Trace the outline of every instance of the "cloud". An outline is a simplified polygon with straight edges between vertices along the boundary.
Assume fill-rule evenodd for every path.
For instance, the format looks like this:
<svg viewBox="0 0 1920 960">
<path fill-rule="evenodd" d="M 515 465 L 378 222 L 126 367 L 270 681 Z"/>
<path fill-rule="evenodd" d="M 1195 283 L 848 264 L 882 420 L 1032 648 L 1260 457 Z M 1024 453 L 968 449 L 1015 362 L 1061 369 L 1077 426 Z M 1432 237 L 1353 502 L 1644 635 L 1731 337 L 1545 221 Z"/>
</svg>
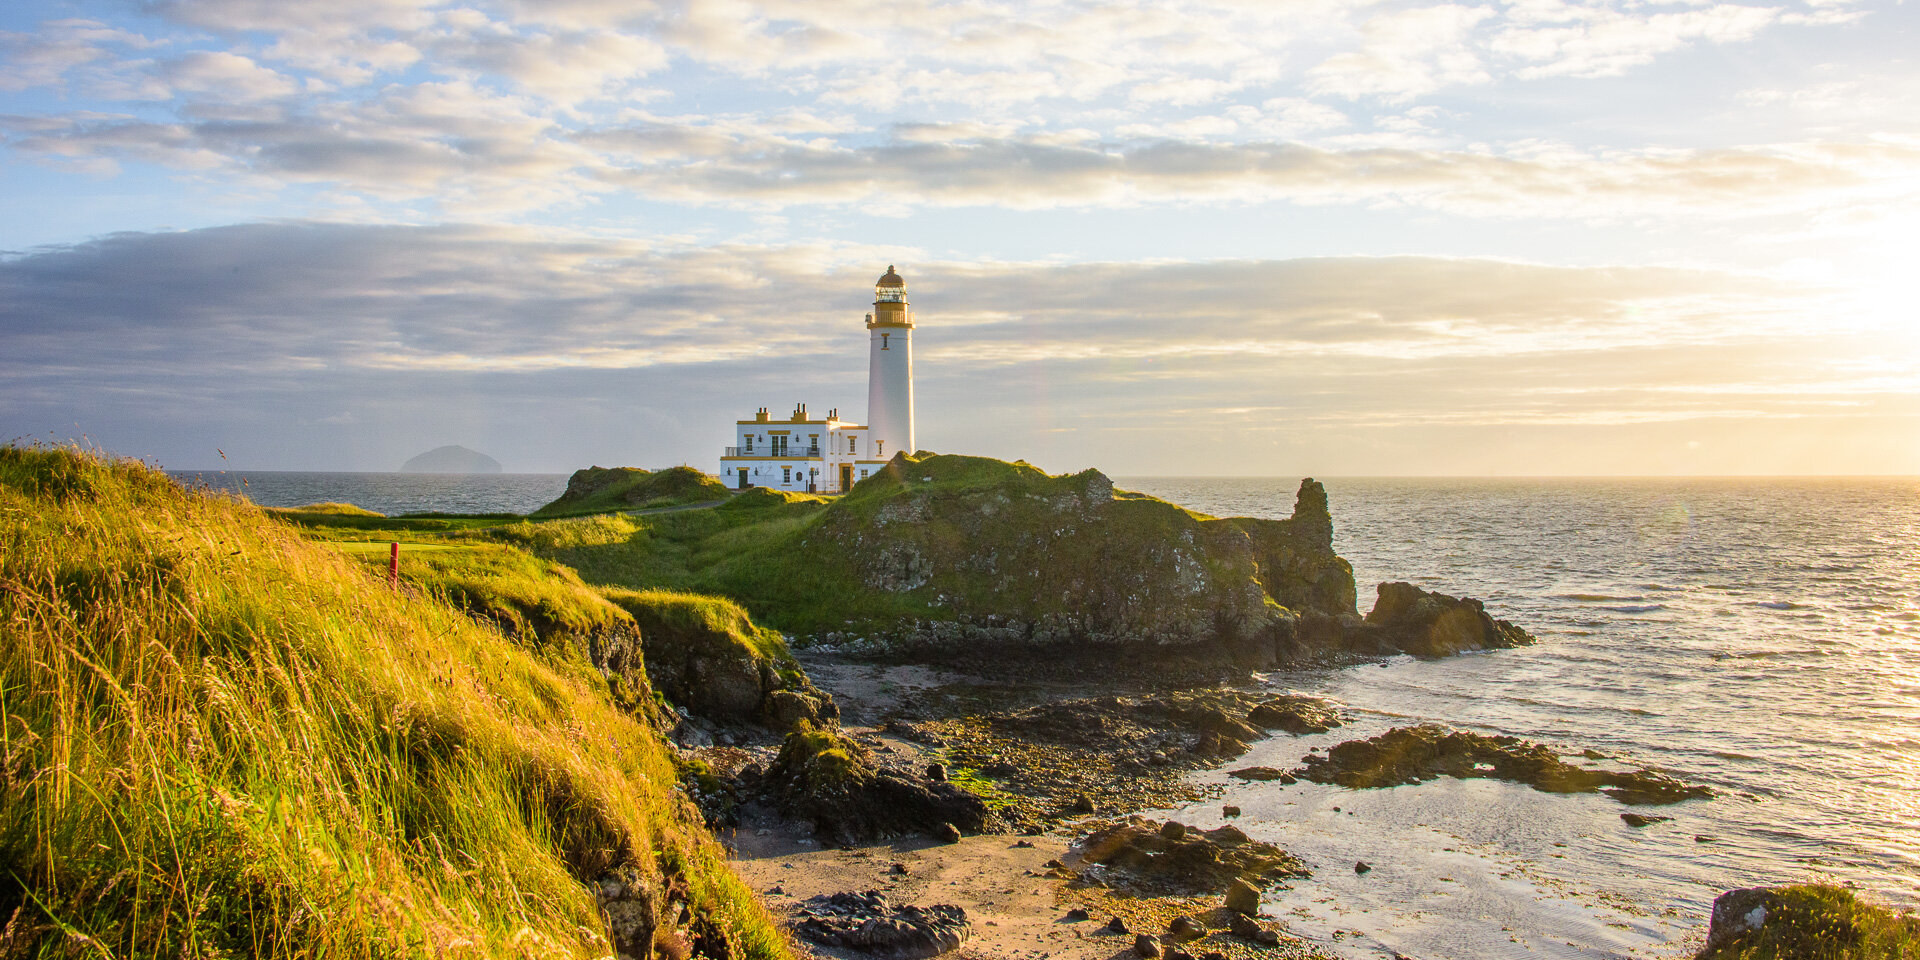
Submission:
<svg viewBox="0 0 1920 960">
<path fill-rule="evenodd" d="M 1546 266 L 1493 260 L 1420 257 L 1081 264 L 928 261 L 916 251 L 845 246 L 656 245 L 509 228 L 262 223 L 173 233 L 120 235 L 0 259 L 0 420 L 19 433 L 80 429 L 128 453 L 153 453 L 184 467 L 210 463 L 215 444 L 255 466 L 387 469 L 449 435 L 472 436 L 519 469 L 568 469 L 590 462 L 706 464 L 730 419 L 753 407 L 801 401 L 859 411 L 870 283 L 889 261 L 902 265 L 917 312 L 922 429 L 942 449 L 1037 456 L 1059 468 L 1093 463 L 1115 472 L 1157 472 L 1139 451 L 1177 444 L 1213 472 L 1246 472 L 1274 465 L 1249 451 L 1282 440 L 1354 469 L 1386 469 L 1361 451 L 1423 449 L 1434 437 L 1513 429 L 1662 429 L 1675 425 L 1805 422 L 1836 437 L 1920 405 L 1920 356 L 1858 370 L 1862 332 L 1831 319 L 1824 290 L 1713 270 Z"/>
<path fill-rule="evenodd" d="M 1492 8 L 1442 4 L 1378 15 L 1361 26 L 1362 42 L 1358 50 L 1331 56 L 1308 72 L 1309 86 L 1314 92 L 1348 97 L 1379 96 L 1390 101 L 1403 101 L 1449 86 L 1481 84 L 1493 79 L 1466 41 L 1476 25 L 1494 15 Z"/>
<path fill-rule="evenodd" d="M 1780 17 L 1780 9 L 1720 3 L 1708 8 L 1639 16 L 1601 7 L 1583 8 L 1566 15 L 1580 22 L 1562 26 L 1513 25 L 1499 31 L 1489 44 L 1492 51 L 1539 64 L 1518 70 L 1520 78 L 1555 76 L 1596 77 L 1621 75 L 1632 67 L 1652 62 L 1656 56 L 1698 41 L 1724 43 L 1748 40 Z"/>
</svg>

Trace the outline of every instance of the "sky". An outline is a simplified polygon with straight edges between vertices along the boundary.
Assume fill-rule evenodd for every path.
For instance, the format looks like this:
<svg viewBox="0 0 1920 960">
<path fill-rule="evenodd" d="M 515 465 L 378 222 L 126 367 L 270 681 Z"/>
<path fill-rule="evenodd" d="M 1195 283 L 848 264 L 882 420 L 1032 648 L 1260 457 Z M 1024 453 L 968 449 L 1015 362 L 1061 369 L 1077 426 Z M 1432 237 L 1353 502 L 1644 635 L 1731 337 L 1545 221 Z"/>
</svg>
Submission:
<svg viewBox="0 0 1920 960">
<path fill-rule="evenodd" d="M 521 473 L 689 463 L 712 471 L 737 419 L 797 404 L 864 418 L 866 330 L 874 279 L 897 263 L 914 307 L 918 445 L 1121 476 L 1916 474 L 1920 463 L 1920 2 L 1833 0 L 1203 0 L 1157 3 L 858 0 L 16 0 L 0 7 L 0 438 L 83 444 L 177 469 L 394 470 L 420 451 L 461 443 Z"/>
</svg>

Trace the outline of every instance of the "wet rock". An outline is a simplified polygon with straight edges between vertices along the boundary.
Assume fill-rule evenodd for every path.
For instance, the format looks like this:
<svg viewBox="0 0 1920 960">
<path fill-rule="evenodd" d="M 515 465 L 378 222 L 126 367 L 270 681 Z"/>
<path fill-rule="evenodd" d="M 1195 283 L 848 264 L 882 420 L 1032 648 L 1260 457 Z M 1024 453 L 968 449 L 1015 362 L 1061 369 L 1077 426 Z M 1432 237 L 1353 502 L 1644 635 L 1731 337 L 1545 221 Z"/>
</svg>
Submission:
<svg viewBox="0 0 1920 960">
<path fill-rule="evenodd" d="M 1260 911 L 1261 892 L 1260 888 L 1243 879 L 1235 879 L 1229 886 L 1225 896 L 1225 906 L 1228 911 L 1236 915 L 1256 916 Z"/>
<path fill-rule="evenodd" d="M 811 898 L 802 906 L 795 930 L 801 937 L 822 945 L 857 950 L 892 960 L 923 960 L 957 948 L 971 935 L 972 927 L 963 908 L 954 905 L 914 906 L 894 906 L 879 890 L 860 893 L 839 893 Z"/>
<path fill-rule="evenodd" d="M 1228 775 L 1244 780 L 1262 782 L 1281 780 L 1293 782 L 1294 778 L 1284 771 L 1270 766 L 1253 766 L 1230 771 Z"/>
<path fill-rule="evenodd" d="M 1635 805 L 1656 805 L 1714 796 L 1711 790 L 1647 770 L 1621 772 L 1585 769 L 1567 763 L 1548 747 L 1509 736 L 1491 736 L 1452 730 L 1432 724 L 1394 729 L 1370 739 L 1344 742 L 1329 749 L 1325 756 L 1307 755 L 1297 773 L 1306 780 L 1358 789 L 1384 787 L 1427 781 L 1441 776 L 1492 778 L 1527 784 L 1548 793 L 1601 792 L 1620 802 Z"/>
<path fill-rule="evenodd" d="M 1090 834 L 1076 845 L 1076 853 L 1085 863 L 1099 865 L 1114 879 L 1152 891 L 1197 894 L 1223 893 L 1234 880 L 1245 877 L 1254 882 L 1309 876 L 1304 864 L 1278 847 L 1249 839 L 1244 833 L 1229 824 L 1209 831 L 1187 830 L 1178 840 L 1165 837 L 1159 824 L 1136 815 Z"/>
<path fill-rule="evenodd" d="M 1535 638 L 1510 622 L 1496 619 L 1487 614 L 1481 601 L 1427 592 L 1403 581 L 1378 584 L 1376 603 L 1365 619 L 1366 623 L 1385 634 L 1387 643 L 1404 652 L 1423 657 L 1444 657 L 1464 651 L 1515 647 L 1535 643 Z"/>
<path fill-rule="evenodd" d="M 1652 824 L 1670 821 L 1670 817 L 1647 815 L 1630 812 L 1620 814 L 1621 819 L 1630 827 L 1641 828 Z"/>
<path fill-rule="evenodd" d="M 1147 958 L 1157 958 L 1161 956 L 1161 950 L 1157 940 L 1153 937 L 1144 933 L 1136 935 L 1133 947 L 1133 951 L 1137 957 L 1147 960 Z"/>
<path fill-rule="evenodd" d="M 1265 734 L 1261 729 L 1231 716 L 1222 710 L 1214 709 L 1205 712 L 1200 719 L 1198 726 L 1203 734 L 1212 734 L 1221 738 L 1246 743 L 1250 743 L 1264 738 Z"/>
<path fill-rule="evenodd" d="M 1248 722 L 1269 729 L 1278 729 L 1296 735 L 1325 732 L 1341 725 L 1343 721 L 1338 712 L 1331 704 L 1315 698 L 1297 695 L 1289 695 L 1264 701 L 1247 713 Z"/>
</svg>

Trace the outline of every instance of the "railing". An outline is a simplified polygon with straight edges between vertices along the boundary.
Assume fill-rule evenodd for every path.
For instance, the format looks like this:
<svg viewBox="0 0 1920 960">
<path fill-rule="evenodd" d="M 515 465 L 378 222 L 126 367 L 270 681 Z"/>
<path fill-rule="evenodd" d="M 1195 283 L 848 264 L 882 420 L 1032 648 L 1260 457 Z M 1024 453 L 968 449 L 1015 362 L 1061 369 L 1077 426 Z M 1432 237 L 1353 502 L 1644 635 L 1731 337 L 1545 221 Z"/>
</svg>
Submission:
<svg viewBox="0 0 1920 960">
<path fill-rule="evenodd" d="M 723 455 L 729 457 L 822 457 L 821 449 L 817 447 L 800 448 L 796 446 L 778 449 L 770 445 L 757 445 L 750 447 L 727 446 Z"/>
</svg>

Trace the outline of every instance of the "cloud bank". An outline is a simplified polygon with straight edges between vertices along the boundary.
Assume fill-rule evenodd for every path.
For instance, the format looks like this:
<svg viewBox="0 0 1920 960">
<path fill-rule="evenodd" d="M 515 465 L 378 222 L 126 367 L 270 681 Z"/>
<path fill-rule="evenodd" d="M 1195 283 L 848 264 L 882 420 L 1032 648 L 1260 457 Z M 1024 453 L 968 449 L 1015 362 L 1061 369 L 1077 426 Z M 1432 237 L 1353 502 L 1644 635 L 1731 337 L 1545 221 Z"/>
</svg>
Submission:
<svg viewBox="0 0 1920 960">
<path fill-rule="evenodd" d="M 888 252 L 847 246 L 657 246 L 501 228 L 270 223 L 165 234 L 126 234 L 0 261 L 0 372 L 10 383 L 0 418 L 24 435 L 94 431 L 96 441 L 182 467 L 208 466 L 216 445 L 242 464 L 389 470 L 427 436 L 480 445 L 518 470 L 565 470 L 617 454 L 630 464 L 708 463 L 734 417 L 800 400 L 859 412 L 864 394 L 864 311 Z M 1846 340 L 1879 334 L 1820 319 L 1824 292 L 1749 275 L 1667 268 L 1568 268 L 1479 259 L 1403 257 L 1247 261 L 1059 264 L 930 261 L 903 264 L 922 323 L 917 339 L 923 432 L 935 448 L 1023 457 L 1060 468 L 1095 463 L 1114 473 L 1164 472 L 1167 450 L 1190 450 L 1205 467 L 1389 474 L 1394 459 L 1443 441 L 1460 446 L 1462 470 L 1534 428 L 1685 434 L 1708 422 L 1775 431 L 1886 428 L 1889 418 L 1914 417 L 1920 358 L 1912 354 L 1867 380 L 1847 366 Z M 1476 472 L 1637 472 L 1652 466 L 1645 451 L 1615 468 L 1577 456 Z M 1778 449 L 1722 458 L 1722 473 L 1776 461 Z M 1881 443 L 1881 451 L 1910 464 L 1920 450 Z"/>
</svg>

